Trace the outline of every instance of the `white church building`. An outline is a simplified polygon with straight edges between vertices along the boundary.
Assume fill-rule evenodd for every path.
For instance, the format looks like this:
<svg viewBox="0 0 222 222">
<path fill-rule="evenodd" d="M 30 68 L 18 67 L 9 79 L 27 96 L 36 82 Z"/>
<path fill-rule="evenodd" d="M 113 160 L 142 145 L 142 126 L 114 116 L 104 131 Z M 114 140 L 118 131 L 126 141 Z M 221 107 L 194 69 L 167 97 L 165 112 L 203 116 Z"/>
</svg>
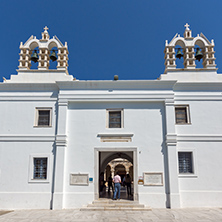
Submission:
<svg viewBox="0 0 222 222">
<path fill-rule="evenodd" d="M 214 54 L 214 40 L 209 41 L 202 33 L 194 38 L 187 23 L 183 37 L 177 33 L 170 42 L 166 41 L 165 46 L 165 73 L 155 80 L 117 80 L 86 81 L 78 80 L 68 73 L 68 50 L 67 43 L 63 44 L 56 36 L 51 39 L 46 26 L 41 39 L 31 36 L 24 44 L 20 43 L 20 53 L 19 66 L 16 75 L 12 75 L 9 80 L 4 79 L 0 86 L 0 114 L 1 118 L 0 137 L 0 209 L 56 209 L 79 208 L 101 198 L 99 181 L 101 172 L 105 172 L 110 162 L 116 159 L 126 160 L 131 169 L 133 194 L 132 200 L 153 208 L 218 207 L 222 207 L 222 75 L 217 73 Z M 50 69 L 51 59 L 58 65 L 55 69 Z M 113 177 L 115 168 L 109 170 Z M 36 69 L 31 68 L 33 64 L 37 64 Z"/>
</svg>

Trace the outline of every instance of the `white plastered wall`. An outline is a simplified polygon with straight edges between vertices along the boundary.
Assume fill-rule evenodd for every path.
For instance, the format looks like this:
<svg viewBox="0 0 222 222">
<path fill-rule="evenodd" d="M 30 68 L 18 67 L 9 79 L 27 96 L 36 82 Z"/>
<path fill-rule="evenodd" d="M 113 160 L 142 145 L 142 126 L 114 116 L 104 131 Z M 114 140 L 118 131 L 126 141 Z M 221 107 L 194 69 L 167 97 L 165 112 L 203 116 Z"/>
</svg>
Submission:
<svg viewBox="0 0 222 222">
<path fill-rule="evenodd" d="M 129 147 L 136 147 L 137 151 L 138 175 L 143 175 L 143 172 L 162 172 L 165 180 L 165 172 L 164 167 L 166 163 L 164 159 L 165 152 L 165 148 L 163 144 L 164 132 L 164 121 L 165 116 L 163 103 L 159 102 L 135 103 L 120 102 L 104 103 L 95 102 L 93 103 L 75 103 L 69 103 L 68 114 L 68 142 L 65 163 L 66 163 L 65 178 L 65 191 L 64 208 L 80 207 L 93 201 L 94 197 L 95 181 L 87 186 L 82 186 L 70 185 L 70 173 L 89 173 L 89 177 L 93 177 L 95 180 L 94 169 L 95 166 L 94 153 L 95 148 L 111 149 L 116 147 L 120 150 L 129 150 Z M 165 181 L 163 186 L 148 186 L 138 185 L 138 193 L 140 202 L 153 207 L 166 207 L 166 184 Z M 106 108 L 123 108 L 124 116 L 124 128 L 120 129 L 110 129 L 106 128 Z M 115 133 L 119 134 L 124 133 L 133 133 L 132 142 L 100 142 L 100 138 L 97 135 L 101 133 Z"/>
</svg>

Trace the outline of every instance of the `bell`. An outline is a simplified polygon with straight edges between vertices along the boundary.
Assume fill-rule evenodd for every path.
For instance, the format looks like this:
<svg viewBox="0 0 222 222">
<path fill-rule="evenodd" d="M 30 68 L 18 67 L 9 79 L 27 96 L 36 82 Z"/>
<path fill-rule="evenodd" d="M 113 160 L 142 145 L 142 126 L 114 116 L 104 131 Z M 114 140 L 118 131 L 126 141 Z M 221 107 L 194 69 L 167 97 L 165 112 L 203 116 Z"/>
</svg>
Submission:
<svg viewBox="0 0 222 222">
<path fill-rule="evenodd" d="M 176 58 L 182 59 L 180 58 L 183 57 L 183 55 L 180 48 L 177 50 Z"/>
<path fill-rule="evenodd" d="M 55 50 L 52 50 L 52 52 L 50 56 L 50 58 L 53 62 L 57 60 L 56 54 Z"/>
<path fill-rule="evenodd" d="M 203 55 L 199 48 L 197 48 L 195 57 L 199 62 L 203 57 Z"/>
<path fill-rule="evenodd" d="M 35 62 L 35 64 L 38 60 L 38 57 L 37 50 L 34 50 L 34 51 L 31 57 L 31 61 Z"/>
</svg>

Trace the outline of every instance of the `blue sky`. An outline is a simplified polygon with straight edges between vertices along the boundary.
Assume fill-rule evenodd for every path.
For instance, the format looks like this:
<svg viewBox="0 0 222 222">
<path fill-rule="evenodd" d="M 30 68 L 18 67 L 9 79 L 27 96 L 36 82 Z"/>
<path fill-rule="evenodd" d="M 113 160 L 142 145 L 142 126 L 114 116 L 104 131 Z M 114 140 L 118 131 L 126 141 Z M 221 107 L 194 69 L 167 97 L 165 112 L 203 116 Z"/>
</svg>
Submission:
<svg viewBox="0 0 222 222">
<path fill-rule="evenodd" d="M 222 1 L 216 0 L 188 0 L 184 1 L 180 0 L 109 0 L 40 0 L 36 1 L 24 0 L 1 0 L 0 11 L 1 31 L 0 40 L 1 44 L 0 67 L 0 82 L 2 82 L 2 77 L 9 79 L 11 74 L 15 74 L 18 67 L 19 51 L 20 42 L 25 42 L 32 35 L 41 38 L 41 33 L 44 27 L 48 25 L 50 37 L 55 35 L 60 39 L 62 43 L 68 42 L 69 54 L 69 74 L 70 74 L 81 80 L 112 80 L 114 75 L 119 75 L 119 79 L 123 80 L 134 79 L 157 79 L 164 71 L 164 52 L 165 40 L 171 40 L 176 33 L 183 35 L 185 28 L 184 26 L 186 22 L 190 24 L 190 28 L 194 36 L 202 32 L 209 40 L 214 39 L 215 43 L 216 59 L 219 74 L 222 69 L 222 29 L 220 25 L 222 18 Z"/>
</svg>

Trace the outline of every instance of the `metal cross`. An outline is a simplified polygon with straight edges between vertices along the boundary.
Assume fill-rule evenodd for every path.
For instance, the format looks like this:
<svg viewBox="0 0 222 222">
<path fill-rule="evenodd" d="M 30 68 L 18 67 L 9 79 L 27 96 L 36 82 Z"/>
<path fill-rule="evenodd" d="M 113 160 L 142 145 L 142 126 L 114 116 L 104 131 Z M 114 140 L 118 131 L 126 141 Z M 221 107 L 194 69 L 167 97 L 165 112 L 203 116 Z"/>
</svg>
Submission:
<svg viewBox="0 0 222 222">
<path fill-rule="evenodd" d="M 49 27 L 45 26 L 44 30 L 47 32 L 48 28 Z"/>
<path fill-rule="evenodd" d="M 186 27 L 186 30 L 191 30 L 189 28 L 190 24 L 189 26 L 187 22 L 186 25 L 183 26 Z"/>
</svg>

